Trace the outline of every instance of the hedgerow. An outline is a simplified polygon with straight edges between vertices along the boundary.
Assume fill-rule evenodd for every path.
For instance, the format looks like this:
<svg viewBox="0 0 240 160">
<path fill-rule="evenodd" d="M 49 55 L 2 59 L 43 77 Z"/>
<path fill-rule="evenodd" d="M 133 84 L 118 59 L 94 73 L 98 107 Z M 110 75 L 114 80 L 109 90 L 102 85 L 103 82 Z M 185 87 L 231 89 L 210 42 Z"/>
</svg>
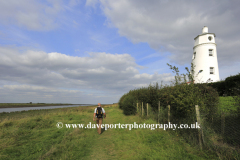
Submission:
<svg viewBox="0 0 240 160">
<path fill-rule="evenodd" d="M 217 111 L 217 107 L 219 100 L 218 92 L 210 86 L 207 86 L 207 84 L 194 84 L 193 81 L 194 77 L 192 76 L 193 70 L 190 72 L 187 67 L 186 69 L 188 73 L 179 75 L 179 71 L 177 67 L 168 64 L 175 74 L 176 72 L 175 80 L 172 85 L 168 85 L 162 86 L 164 85 L 159 86 L 158 83 L 137 89 L 131 90 L 127 93 L 122 96 L 119 101 L 119 107 L 124 110 L 124 114 L 128 115 L 132 114 L 136 114 L 136 103 L 144 102 L 145 103 L 149 103 L 153 110 L 157 112 L 159 100 L 162 107 L 165 108 L 169 105 L 171 106 L 171 114 L 175 117 L 181 118 L 185 118 L 191 116 L 195 117 L 195 105 L 199 105 L 201 111 L 210 115 Z M 211 104 L 211 108 L 207 107 L 206 104 Z M 187 77 L 189 82 L 191 83 L 187 83 Z M 182 81 L 181 77 L 185 78 Z"/>
</svg>

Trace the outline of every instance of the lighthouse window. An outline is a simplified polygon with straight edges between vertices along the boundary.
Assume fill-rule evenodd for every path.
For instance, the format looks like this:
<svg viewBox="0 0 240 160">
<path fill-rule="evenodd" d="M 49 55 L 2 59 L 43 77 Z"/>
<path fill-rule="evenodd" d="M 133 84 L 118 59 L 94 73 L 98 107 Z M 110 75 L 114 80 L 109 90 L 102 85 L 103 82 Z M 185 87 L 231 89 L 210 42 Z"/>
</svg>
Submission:
<svg viewBox="0 0 240 160">
<path fill-rule="evenodd" d="M 210 74 L 214 74 L 214 67 L 210 67 Z"/>
<path fill-rule="evenodd" d="M 193 59 L 197 58 L 196 57 L 196 52 L 194 52 Z"/>
<path fill-rule="evenodd" d="M 213 56 L 213 50 L 211 49 L 209 49 L 209 56 Z"/>
<path fill-rule="evenodd" d="M 210 36 L 208 38 L 210 42 L 212 39 L 212 37 Z"/>
</svg>

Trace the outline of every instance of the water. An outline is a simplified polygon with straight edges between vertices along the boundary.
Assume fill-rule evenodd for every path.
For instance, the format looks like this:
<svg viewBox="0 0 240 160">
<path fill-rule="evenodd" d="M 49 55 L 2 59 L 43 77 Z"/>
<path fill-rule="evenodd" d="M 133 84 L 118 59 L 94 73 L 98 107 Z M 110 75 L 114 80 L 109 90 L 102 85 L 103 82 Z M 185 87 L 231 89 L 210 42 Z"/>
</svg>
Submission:
<svg viewBox="0 0 240 160">
<path fill-rule="evenodd" d="M 50 106 L 34 107 L 26 107 L 10 108 L 0 108 L 0 113 L 5 112 L 10 112 L 8 113 L 12 112 L 21 111 L 36 110 L 47 109 L 64 108 L 69 107 L 86 106 L 91 106 L 94 104 L 89 104 L 87 105 L 70 105 L 54 106 Z"/>
</svg>

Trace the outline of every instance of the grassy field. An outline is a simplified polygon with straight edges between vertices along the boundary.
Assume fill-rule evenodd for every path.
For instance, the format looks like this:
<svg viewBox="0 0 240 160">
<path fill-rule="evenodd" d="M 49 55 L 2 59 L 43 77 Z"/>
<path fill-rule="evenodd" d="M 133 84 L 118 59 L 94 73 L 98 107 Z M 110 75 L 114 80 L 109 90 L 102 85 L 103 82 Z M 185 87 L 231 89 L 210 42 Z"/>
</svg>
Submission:
<svg viewBox="0 0 240 160">
<path fill-rule="evenodd" d="M 51 103 L 31 103 L 33 104 L 27 103 L 0 103 L 0 108 L 10 108 L 25 107 L 32 107 L 47 106 L 54 106 L 69 105 L 74 105 L 72 104 L 63 104 L 59 103 L 61 104 Z"/>
<path fill-rule="evenodd" d="M 172 159 L 176 160 L 211 159 L 218 159 L 217 155 L 209 151 L 201 151 L 197 148 L 189 145 L 182 138 L 177 135 L 169 134 L 169 132 L 159 129 L 154 130 L 146 129 L 115 129 L 101 130 L 103 131 L 101 135 L 98 134 L 96 129 L 63 128 L 59 129 L 55 126 L 57 122 L 61 122 L 64 124 L 83 124 L 87 125 L 90 122 L 94 123 L 92 119 L 94 107 L 76 107 L 72 108 L 65 108 L 49 110 L 33 111 L 26 111 L 14 113 L 0 113 L 0 159 L 70 159 L 154 159 L 160 159 L 167 160 Z M 111 106 L 104 106 L 107 116 L 103 123 L 106 124 L 132 124 L 135 122 L 138 124 L 142 123 L 153 124 L 157 123 L 150 119 L 146 120 L 140 118 L 138 115 L 134 116 L 125 116 L 116 104 Z"/>
<path fill-rule="evenodd" d="M 231 113 L 229 112 L 233 113 L 237 111 L 237 108 L 235 104 L 234 99 L 232 96 L 227 96 L 229 97 L 219 97 L 219 108 L 220 110 L 218 111 L 222 111 L 226 113 Z"/>
</svg>

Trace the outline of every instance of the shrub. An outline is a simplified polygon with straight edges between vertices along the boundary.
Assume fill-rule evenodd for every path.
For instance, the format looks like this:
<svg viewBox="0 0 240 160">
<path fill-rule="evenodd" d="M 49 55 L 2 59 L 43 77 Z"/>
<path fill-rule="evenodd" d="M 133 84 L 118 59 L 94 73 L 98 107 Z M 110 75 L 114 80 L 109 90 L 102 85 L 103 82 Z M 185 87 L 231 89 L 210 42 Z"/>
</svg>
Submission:
<svg viewBox="0 0 240 160">
<path fill-rule="evenodd" d="M 239 74 L 232 76 L 226 78 L 225 81 L 225 86 L 227 90 L 227 94 L 230 96 L 232 95 L 236 95 L 233 90 L 236 88 L 237 88 L 238 85 L 240 85 L 240 72 Z"/>
<path fill-rule="evenodd" d="M 208 86 L 211 86 L 218 92 L 219 96 L 223 96 L 225 94 L 229 96 L 235 96 L 237 95 L 235 91 L 234 90 L 238 87 L 236 86 L 240 85 L 240 72 L 239 74 L 232 76 L 227 77 L 225 80 L 225 81 L 214 82 L 212 83 L 208 83 Z"/>
<path fill-rule="evenodd" d="M 219 99 L 218 94 L 213 88 L 206 85 L 202 85 L 192 84 L 189 85 L 183 84 L 180 85 L 173 86 L 171 87 L 167 87 L 161 90 L 159 90 L 159 94 L 161 105 L 162 106 L 166 107 L 168 105 L 172 106 L 171 107 L 171 114 L 179 119 L 186 118 L 191 116 L 195 117 L 195 105 L 199 105 L 201 111 L 210 115 L 215 112 L 216 112 Z M 210 108 L 205 105 L 210 103 L 213 104 Z"/>
<path fill-rule="evenodd" d="M 235 102 L 235 104 L 237 108 L 237 114 L 239 117 L 240 119 L 240 83 L 236 83 L 234 89 L 233 87 L 232 92 L 235 96 L 233 98 Z"/>
<path fill-rule="evenodd" d="M 123 105 L 124 107 L 123 102 L 124 100 L 127 95 L 128 94 L 124 94 L 119 100 L 118 105 L 119 103 L 119 108 L 122 109 L 123 109 Z"/>
<path fill-rule="evenodd" d="M 136 110 L 135 101 L 136 103 L 135 97 L 131 95 L 127 95 L 124 99 L 122 105 L 123 111 L 125 112 L 122 112 L 126 115 L 132 115 L 136 114 L 137 108 Z"/>
<path fill-rule="evenodd" d="M 218 92 L 219 96 L 223 96 L 226 92 L 226 90 L 225 81 L 221 81 L 217 82 L 209 83 L 207 85 L 212 87 Z"/>
</svg>

